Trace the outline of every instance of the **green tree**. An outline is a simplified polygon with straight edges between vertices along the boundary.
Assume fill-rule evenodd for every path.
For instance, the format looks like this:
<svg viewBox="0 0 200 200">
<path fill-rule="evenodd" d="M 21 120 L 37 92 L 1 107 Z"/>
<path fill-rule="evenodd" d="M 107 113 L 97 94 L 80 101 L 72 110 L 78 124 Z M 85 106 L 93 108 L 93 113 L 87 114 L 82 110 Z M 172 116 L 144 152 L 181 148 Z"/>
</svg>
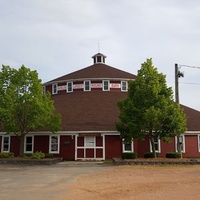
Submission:
<svg viewBox="0 0 200 200">
<path fill-rule="evenodd" d="M 36 71 L 32 71 L 28 68 L 23 65 L 17 70 L 8 66 L 2 66 L 0 74 L 0 112 L 1 130 L 9 134 L 13 133 L 20 138 L 20 156 L 24 156 L 24 141 L 25 135 L 32 131 L 36 131 L 40 129 L 46 130 L 47 129 L 53 132 L 59 131 L 60 127 L 61 118 L 60 114 L 54 114 L 55 109 L 49 93 L 43 93 L 43 88 L 40 80 Z"/>
<path fill-rule="evenodd" d="M 173 93 L 171 88 L 167 87 L 166 82 L 166 77 L 162 73 L 158 73 L 157 69 L 152 65 L 152 59 L 147 59 L 147 61 L 142 64 L 137 76 L 136 79 L 129 82 L 129 90 L 127 98 L 117 103 L 120 109 L 119 117 L 120 121 L 116 123 L 117 130 L 121 133 L 121 137 L 123 138 L 125 143 L 129 143 L 133 139 L 137 139 L 142 140 L 148 136 L 150 140 L 154 157 L 156 157 L 155 139 L 160 139 L 167 142 L 170 142 L 172 136 L 178 136 L 186 130 L 186 117 L 183 111 L 180 107 L 180 105 L 174 103 L 173 97 Z"/>
</svg>

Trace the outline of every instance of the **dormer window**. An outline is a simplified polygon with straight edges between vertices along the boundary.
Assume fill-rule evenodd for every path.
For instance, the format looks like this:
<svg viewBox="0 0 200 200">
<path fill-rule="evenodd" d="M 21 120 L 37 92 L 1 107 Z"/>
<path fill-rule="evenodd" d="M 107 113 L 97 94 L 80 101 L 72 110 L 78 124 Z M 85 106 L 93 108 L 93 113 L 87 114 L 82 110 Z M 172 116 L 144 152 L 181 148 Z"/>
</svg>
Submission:
<svg viewBox="0 0 200 200">
<path fill-rule="evenodd" d="M 57 82 L 56 84 L 52 84 L 52 94 L 57 94 L 58 90 L 57 92 L 57 85 L 58 87 Z"/>
<path fill-rule="evenodd" d="M 84 81 L 84 91 L 91 91 L 91 82 L 89 81 Z"/>
</svg>

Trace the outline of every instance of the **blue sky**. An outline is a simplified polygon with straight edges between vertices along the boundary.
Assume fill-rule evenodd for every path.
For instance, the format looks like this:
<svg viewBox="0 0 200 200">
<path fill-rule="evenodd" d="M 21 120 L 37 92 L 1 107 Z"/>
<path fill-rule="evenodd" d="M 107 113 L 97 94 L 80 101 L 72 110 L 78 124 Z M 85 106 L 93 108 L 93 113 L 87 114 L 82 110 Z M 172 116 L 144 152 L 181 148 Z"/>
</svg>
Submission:
<svg viewBox="0 0 200 200">
<path fill-rule="evenodd" d="M 37 70 L 42 81 L 45 82 L 58 77 L 91 65 L 93 62 L 91 57 L 98 52 L 98 42 L 100 45 L 100 51 L 107 56 L 106 64 L 136 74 L 142 63 L 146 61 L 146 58 L 152 58 L 155 67 L 161 72 L 167 76 L 167 85 L 174 88 L 174 67 L 175 63 L 181 65 L 200 66 L 200 2 L 197 0 L 169 0 L 165 1 L 161 0 L 115 0 L 111 1 L 105 0 L 14 0 L 0 0 L 0 25 L 1 29 L 0 34 L 0 64 L 8 65 L 12 67 L 17 68 L 23 64 L 33 70 Z M 179 71 L 184 71 L 184 78 L 179 79 L 179 87 L 180 103 L 186 105 L 195 109 L 200 110 L 200 69 L 182 66 Z"/>
</svg>

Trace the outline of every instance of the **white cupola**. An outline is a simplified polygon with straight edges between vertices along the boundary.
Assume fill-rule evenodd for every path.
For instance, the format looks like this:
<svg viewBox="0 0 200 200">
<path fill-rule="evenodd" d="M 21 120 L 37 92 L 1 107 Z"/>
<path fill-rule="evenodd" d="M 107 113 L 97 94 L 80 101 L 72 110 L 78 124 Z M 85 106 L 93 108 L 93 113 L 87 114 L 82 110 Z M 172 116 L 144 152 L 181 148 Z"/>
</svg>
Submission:
<svg viewBox="0 0 200 200">
<path fill-rule="evenodd" d="M 94 61 L 94 64 L 100 64 L 98 63 L 105 64 L 105 60 L 106 56 L 101 53 L 98 53 L 96 54 L 92 57 Z"/>
</svg>

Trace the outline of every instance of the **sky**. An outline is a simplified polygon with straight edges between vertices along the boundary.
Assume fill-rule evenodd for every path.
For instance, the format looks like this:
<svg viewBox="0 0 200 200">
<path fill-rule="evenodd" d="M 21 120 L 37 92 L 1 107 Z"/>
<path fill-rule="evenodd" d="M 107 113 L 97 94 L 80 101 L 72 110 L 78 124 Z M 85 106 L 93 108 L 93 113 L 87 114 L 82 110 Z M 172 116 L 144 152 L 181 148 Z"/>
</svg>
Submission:
<svg viewBox="0 0 200 200">
<path fill-rule="evenodd" d="M 107 56 L 106 60 L 106 64 L 111 66 L 137 75 L 142 63 L 148 58 L 152 58 L 154 66 L 158 69 L 158 72 L 166 75 L 167 85 L 174 90 L 175 82 L 175 62 L 179 67 L 179 71 L 184 72 L 184 77 L 179 78 L 179 95 L 180 103 L 200 111 L 200 66 L 200 0 L 111 0 L 113 1 L 104 0 L 0 0 L 0 65 L 8 65 L 13 68 L 19 68 L 22 64 L 33 70 L 37 70 L 39 77 L 43 83 L 91 65 L 93 64 L 92 56 L 97 53 L 100 52 Z"/>
</svg>

